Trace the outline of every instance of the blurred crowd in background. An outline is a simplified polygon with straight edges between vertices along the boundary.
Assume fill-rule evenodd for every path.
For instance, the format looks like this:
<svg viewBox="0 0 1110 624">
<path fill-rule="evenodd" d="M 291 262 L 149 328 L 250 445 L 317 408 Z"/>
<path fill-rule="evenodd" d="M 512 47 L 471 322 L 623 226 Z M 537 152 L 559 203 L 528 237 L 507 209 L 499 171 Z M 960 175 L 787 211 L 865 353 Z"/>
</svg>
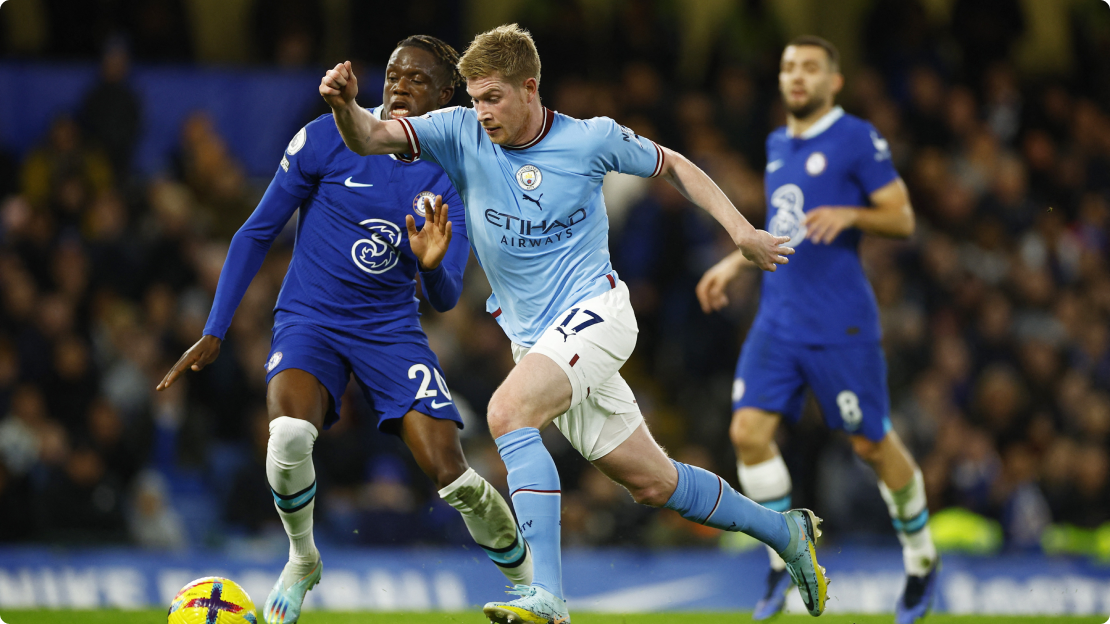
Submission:
<svg viewBox="0 0 1110 624">
<path fill-rule="evenodd" d="M 269 180 L 249 178 L 203 110 L 188 118 L 171 169 L 144 179 L 131 170 L 144 96 L 127 84 L 130 62 L 234 63 L 325 68 L 345 58 L 380 66 L 398 39 L 419 32 L 440 36 L 461 50 L 484 19 L 518 20 L 533 31 L 544 64 L 541 94 L 552 108 L 576 117 L 609 116 L 693 159 L 711 175 L 752 222 L 764 223 L 764 139 L 784 119 L 776 84 L 781 45 L 807 26 L 797 7 L 822 17 L 821 3 L 709 2 L 691 18 L 663 0 L 495 2 L 498 10 L 475 16 L 471 2 L 238 2 L 241 31 L 227 58 L 213 58 L 196 5 L 184 0 L 97 1 L 13 0 L 3 8 L 40 15 L 38 40 L 9 26 L 0 37 L 7 58 L 100 61 L 102 77 L 77 108 L 58 118 L 33 152 L 0 157 L 0 541 L 131 543 L 154 548 L 286 548 L 263 469 L 266 442 L 265 375 L 273 305 L 294 246 L 291 227 L 279 238 L 240 307 L 217 362 L 160 393 L 153 388 L 181 353 L 201 335 L 230 237 L 250 212 Z M 1034 37 L 1053 50 L 1041 3 L 1012 0 L 858 0 L 848 20 L 812 28 L 844 48 L 847 85 L 839 100 L 848 111 L 870 120 L 889 141 L 918 216 L 917 233 L 907 242 L 866 237 L 860 252 L 881 307 L 894 425 L 923 466 L 931 508 L 965 510 L 998 532 L 1006 549 L 1037 549 L 1062 526 L 1093 530 L 1110 520 L 1110 119 L 1103 102 L 1110 101 L 1110 10 L 1095 0 L 1062 3 L 1053 13 L 1065 58 L 1045 61 L 1023 43 Z M 758 304 L 759 276 L 754 270 L 738 281 L 723 312 L 703 316 L 693 294 L 698 277 L 731 249 L 723 230 L 664 182 L 617 176 L 606 179 L 614 267 L 629 285 L 641 330 L 637 350 L 623 371 L 657 437 L 677 459 L 714 470 L 735 483 L 735 459 L 727 434 L 734 362 Z M 395 438 L 375 431 L 376 418 L 352 383 L 338 424 L 319 438 L 314 456 L 321 489 L 316 510 L 318 542 L 352 544 L 467 543 L 467 532 Z M 442 315 L 423 305 L 425 327 L 467 423 L 463 443 L 473 467 L 504 489 L 504 469 L 484 424 L 484 406 L 512 365 L 508 341 L 483 308 L 489 285 L 473 260 L 459 307 Z M 812 400 L 800 424 L 782 429 L 780 443 L 795 480 L 795 503 L 817 509 L 834 539 L 895 539 L 872 472 L 854 457 L 843 435 L 827 433 Z M 552 426 L 544 435 L 563 477 L 564 539 L 568 545 L 715 545 L 718 532 L 634 504 L 627 494 L 585 463 Z M 337 13 L 350 25 L 337 43 L 324 35 Z M 366 85 L 360 102 L 377 104 L 377 85 Z M 305 122 L 325 111 L 321 104 L 304 112 Z"/>
</svg>

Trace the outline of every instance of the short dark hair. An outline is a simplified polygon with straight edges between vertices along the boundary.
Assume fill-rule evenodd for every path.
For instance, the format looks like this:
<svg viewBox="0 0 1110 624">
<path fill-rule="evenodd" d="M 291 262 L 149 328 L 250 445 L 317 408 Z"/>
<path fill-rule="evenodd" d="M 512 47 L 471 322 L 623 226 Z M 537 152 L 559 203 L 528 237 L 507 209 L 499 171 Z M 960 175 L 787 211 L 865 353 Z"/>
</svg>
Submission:
<svg viewBox="0 0 1110 624">
<path fill-rule="evenodd" d="M 813 35 L 804 35 L 793 38 L 788 44 L 788 46 L 813 46 L 822 48 L 827 54 L 832 71 L 839 71 L 840 58 L 840 54 L 836 46 L 829 41 L 821 37 Z"/>
<path fill-rule="evenodd" d="M 427 35 L 413 35 L 399 42 L 396 48 L 413 47 L 423 49 L 433 54 L 436 58 L 437 64 L 443 69 L 448 80 L 449 86 L 461 86 L 466 84 L 457 68 L 459 55 L 455 49 L 445 42 L 435 37 Z"/>
</svg>

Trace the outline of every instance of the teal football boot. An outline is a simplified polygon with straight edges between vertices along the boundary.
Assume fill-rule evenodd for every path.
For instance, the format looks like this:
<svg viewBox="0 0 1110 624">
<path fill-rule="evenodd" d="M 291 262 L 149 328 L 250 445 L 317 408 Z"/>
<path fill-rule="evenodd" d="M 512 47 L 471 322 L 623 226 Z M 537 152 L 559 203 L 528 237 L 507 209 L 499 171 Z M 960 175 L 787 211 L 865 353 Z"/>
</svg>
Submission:
<svg viewBox="0 0 1110 624">
<path fill-rule="evenodd" d="M 318 557 L 315 564 L 308 573 L 286 587 L 283 580 L 286 575 L 287 565 L 272 589 L 265 603 L 263 611 L 263 618 L 267 624 L 294 624 L 299 621 L 303 601 L 307 592 L 320 582 L 322 574 L 322 560 Z"/>
<path fill-rule="evenodd" d="M 492 624 L 570 624 L 571 620 L 564 600 L 544 589 L 536 586 L 517 585 L 506 593 L 522 596 L 509 602 L 490 602 L 485 605 L 483 611 Z"/>
<path fill-rule="evenodd" d="M 825 574 L 825 569 L 818 564 L 815 551 L 816 539 L 822 534 L 818 527 L 821 521 L 813 512 L 806 509 L 794 509 L 785 513 L 791 536 L 790 545 L 780 554 L 786 563 L 788 573 L 798 587 L 801 598 L 811 616 L 819 616 L 825 608 L 828 580 Z"/>
</svg>

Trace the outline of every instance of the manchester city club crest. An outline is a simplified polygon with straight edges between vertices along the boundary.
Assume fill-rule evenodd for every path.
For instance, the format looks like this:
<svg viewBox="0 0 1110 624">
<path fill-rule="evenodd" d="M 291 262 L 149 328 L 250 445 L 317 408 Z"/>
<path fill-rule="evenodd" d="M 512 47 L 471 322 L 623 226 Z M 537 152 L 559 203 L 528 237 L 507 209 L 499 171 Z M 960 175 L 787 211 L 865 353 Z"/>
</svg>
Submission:
<svg viewBox="0 0 1110 624">
<path fill-rule="evenodd" d="M 528 191 L 536 189 L 542 183 L 542 173 L 536 166 L 528 164 L 521 167 L 516 173 L 516 178 L 519 185 L 523 190 Z"/>
<path fill-rule="evenodd" d="M 426 217 L 426 210 L 425 199 L 434 206 L 436 194 L 430 191 L 424 191 L 416 195 L 413 202 L 413 209 L 415 213 L 422 217 Z"/>
</svg>

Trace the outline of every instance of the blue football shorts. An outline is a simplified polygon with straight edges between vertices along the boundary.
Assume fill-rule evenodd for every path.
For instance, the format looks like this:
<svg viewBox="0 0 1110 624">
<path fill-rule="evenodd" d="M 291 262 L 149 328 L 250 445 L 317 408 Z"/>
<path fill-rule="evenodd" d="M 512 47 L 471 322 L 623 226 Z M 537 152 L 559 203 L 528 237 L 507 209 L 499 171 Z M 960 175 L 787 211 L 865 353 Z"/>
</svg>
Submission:
<svg viewBox="0 0 1110 624">
<path fill-rule="evenodd" d="M 784 342 L 762 331 L 751 331 L 746 339 L 737 365 L 732 394 L 732 410 L 751 407 L 780 414 L 794 424 L 801 417 L 806 386 L 814 393 L 828 427 L 842 430 L 852 435 L 861 435 L 873 441 L 880 441 L 891 428 L 889 416 L 890 407 L 885 356 L 879 343 L 812 345 Z"/>
<path fill-rule="evenodd" d="M 438 359 L 428 344 L 426 335 L 417 328 L 389 331 L 390 342 L 376 340 L 365 334 L 312 325 L 293 324 L 274 328 L 271 350 L 266 363 L 267 383 L 277 374 L 286 369 L 298 369 L 308 372 L 324 385 L 331 396 L 331 404 L 324 423 L 325 430 L 338 420 L 342 397 L 352 373 L 360 386 L 366 399 L 379 418 L 378 429 L 397 434 L 400 417 L 413 410 L 438 419 L 452 420 L 462 429 L 462 421 L 443 376 Z"/>
</svg>

